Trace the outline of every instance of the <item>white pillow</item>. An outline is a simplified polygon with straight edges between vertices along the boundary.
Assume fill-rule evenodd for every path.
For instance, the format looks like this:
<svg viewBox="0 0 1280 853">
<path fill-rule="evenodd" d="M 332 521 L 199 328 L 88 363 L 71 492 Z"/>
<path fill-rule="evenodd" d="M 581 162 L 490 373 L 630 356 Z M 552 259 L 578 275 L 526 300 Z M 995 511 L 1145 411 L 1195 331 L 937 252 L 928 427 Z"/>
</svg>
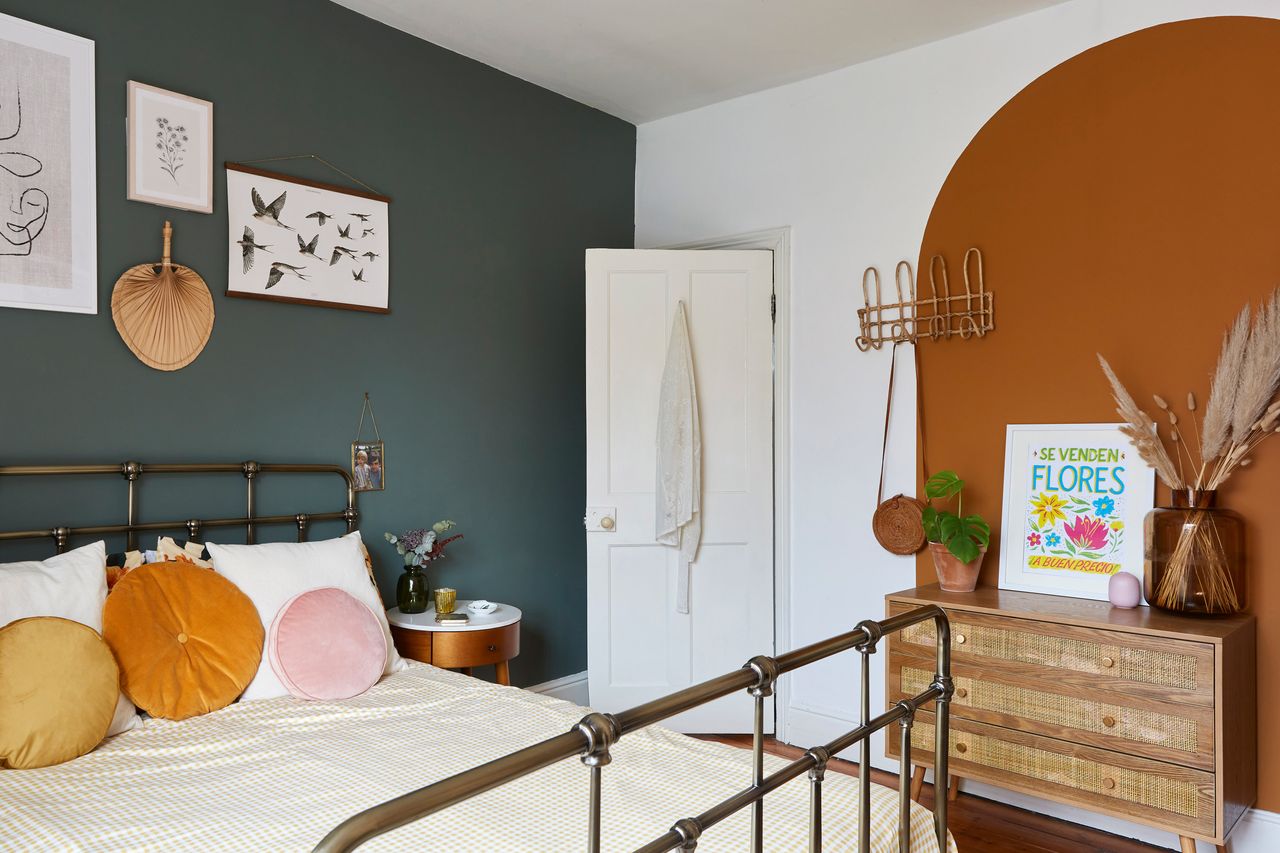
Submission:
<svg viewBox="0 0 1280 853">
<path fill-rule="evenodd" d="M 381 597 L 366 570 L 360 536 L 358 530 L 337 539 L 302 543 L 273 543 L 258 545 L 221 545 L 206 541 L 216 571 L 236 584 L 255 606 L 265 631 L 269 629 L 281 607 L 300 593 L 319 588 L 334 587 L 347 592 L 370 607 L 380 623 L 389 650 L 384 675 L 404 669 L 406 665 L 395 650 Z M 290 695 L 264 654 L 256 676 L 241 697 L 242 701 Z"/>
<path fill-rule="evenodd" d="M 107 594 L 105 543 L 99 541 L 44 560 L 0 564 L 0 628 L 19 619 L 34 617 L 60 617 L 84 624 L 101 634 L 103 608 Z M 137 724 L 138 716 L 134 705 L 121 692 L 107 737 L 132 729 Z"/>
</svg>

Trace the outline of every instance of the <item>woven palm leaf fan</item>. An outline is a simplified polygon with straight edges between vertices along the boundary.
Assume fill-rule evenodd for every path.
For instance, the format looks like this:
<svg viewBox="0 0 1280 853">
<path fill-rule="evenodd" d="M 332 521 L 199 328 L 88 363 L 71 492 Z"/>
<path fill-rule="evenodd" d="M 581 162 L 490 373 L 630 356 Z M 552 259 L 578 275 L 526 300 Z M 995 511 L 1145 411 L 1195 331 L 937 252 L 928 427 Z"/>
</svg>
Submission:
<svg viewBox="0 0 1280 853">
<path fill-rule="evenodd" d="M 120 276 L 114 287 L 111 305 L 115 326 L 129 349 L 145 364 L 158 370 L 171 371 L 180 369 L 195 360 L 206 345 L 213 328 L 215 312 L 210 291 L 201 276 L 190 268 L 175 264 L 171 260 L 172 225 L 166 220 L 163 230 L 163 256 L 159 264 L 149 263 L 133 266 Z"/>
</svg>

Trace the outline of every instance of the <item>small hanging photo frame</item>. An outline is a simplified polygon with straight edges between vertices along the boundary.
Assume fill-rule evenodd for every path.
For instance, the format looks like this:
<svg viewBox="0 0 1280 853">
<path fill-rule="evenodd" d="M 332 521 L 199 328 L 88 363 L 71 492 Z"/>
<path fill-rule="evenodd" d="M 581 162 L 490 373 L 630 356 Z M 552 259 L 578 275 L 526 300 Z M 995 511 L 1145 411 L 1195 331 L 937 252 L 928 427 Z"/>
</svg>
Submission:
<svg viewBox="0 0 1280 853">
<path fill-rule="evenodd" d="M 385 490 L 386 476 L 385 464 L 386 460 L 384 443 L 377 425 L 368 392 L 365 392 L 355 438 L 351 444 L 351 472 L 354 488 L 358 492 Z M 376 437 L 375 441 L 362 439 L 363 422 L 367 411 Z"/>
</svg>

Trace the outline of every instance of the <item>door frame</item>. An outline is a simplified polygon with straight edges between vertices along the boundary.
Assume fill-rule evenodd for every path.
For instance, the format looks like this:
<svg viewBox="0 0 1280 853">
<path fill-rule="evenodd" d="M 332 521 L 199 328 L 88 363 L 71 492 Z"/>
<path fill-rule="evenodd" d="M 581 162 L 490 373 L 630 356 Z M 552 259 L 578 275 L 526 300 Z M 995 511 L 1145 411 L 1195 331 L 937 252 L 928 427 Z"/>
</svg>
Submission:
<svg viewBox="0 0 1280 853">
<path fill-rule="evenodd" d="M 790 362 L 789 355 L 790 321 L 791 226 L 782 226 L 743 233 L 709 238 L 654 248 L 685 250 L 728 250 L 763 249 L 773 252 L 773 290 L 774 300 L 773 345 L 773 412 L 774 634 L 772 655 L 776 656 L 784 642 L 789 649 L 791 643 L 790 570 L 791 487 L 790 420 Z M 774 699 L 774 736 L 785 741 L 790 697 L 790 681 L 782 678 L 776 686 Z"/>
</svg>

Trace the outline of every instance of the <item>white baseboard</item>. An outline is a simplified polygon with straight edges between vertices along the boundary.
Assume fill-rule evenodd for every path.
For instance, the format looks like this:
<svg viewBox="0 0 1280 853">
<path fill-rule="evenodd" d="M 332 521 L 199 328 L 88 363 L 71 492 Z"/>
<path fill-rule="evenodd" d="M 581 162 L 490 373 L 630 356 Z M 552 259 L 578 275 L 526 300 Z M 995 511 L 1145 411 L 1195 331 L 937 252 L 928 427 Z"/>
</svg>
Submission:
<svg viewBox="0 0 1280 853">
<path fill-rule="evenodd" d="M 548 695 L 579 705 L 586 706 L 589 700 L 587 672 L 583 671 L 526 688 L 532 692 Z"/>
</svg>

